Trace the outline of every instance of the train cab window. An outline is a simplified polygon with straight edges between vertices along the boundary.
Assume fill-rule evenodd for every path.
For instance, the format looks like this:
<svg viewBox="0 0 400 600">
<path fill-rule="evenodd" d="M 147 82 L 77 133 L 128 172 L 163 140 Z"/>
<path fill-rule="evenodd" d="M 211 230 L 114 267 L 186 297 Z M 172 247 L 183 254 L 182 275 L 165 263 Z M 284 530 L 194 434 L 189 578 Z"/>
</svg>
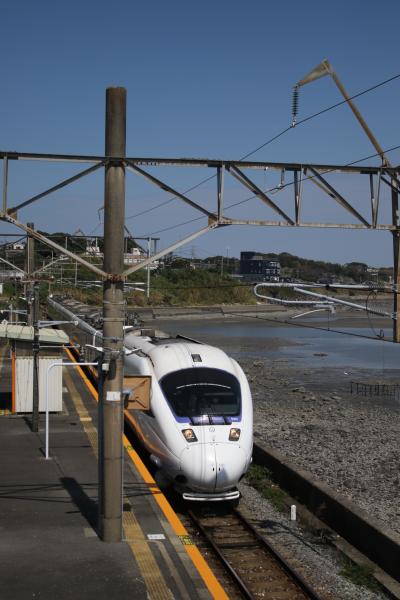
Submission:
<svg viewBox="0 0 400 600">
<path fill-rule="evenodd" d="M 240 415 L 241 405 L 240 383 L 233 375 L 224 371 L 204 367 L 184 369 L 166 375 L 160 382 L 161 387 L 165 396 L 176 416 L 181 417 L 200 417 L 204 415 L 214 415 L 222 417 L 231 417 Z"/>
</svg>

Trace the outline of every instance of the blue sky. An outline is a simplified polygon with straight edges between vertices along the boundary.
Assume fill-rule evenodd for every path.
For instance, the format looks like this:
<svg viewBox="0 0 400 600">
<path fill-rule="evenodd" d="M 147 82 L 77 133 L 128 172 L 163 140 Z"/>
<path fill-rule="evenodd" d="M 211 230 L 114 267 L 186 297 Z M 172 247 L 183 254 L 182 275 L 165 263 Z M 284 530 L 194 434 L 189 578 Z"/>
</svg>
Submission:
<svg viewBox="0 0 400 600">
<path fill-rule="evenodd" d="M 324 58 L 328 58 L 351 95 L 400 73 L 398 42 L 399 2 L 388 0 L 383 13 L 373 1 L 283 2 L 222 0 L 137 2 L 125 0 L 114 3 L 102 1 L 16 1 L 3 5 L 0 29 L 3 52 L 0 122 L 0 149 L 37 152 L 102 154 L 104 150 L 104 105 L 106 86 L 125 85 L 128 94 L 127 153 L 132 156 L 187 157 L 238 159 L 287 127 L 291 119 L 291 89 L 294 84 Z M 281 251 L 336 262 L 363 261 L 375 266 L 392 264 L 391 234 L 382 232 L 246 227 L 225 227 L 196 240 L 182 251 L 201 256 L 219 254 L 239 255 L 240 250 Z M 256 160 L 295 162 L 348 163 L 375 152 L 346 106 L 339 107 L 289 132 L 251 157 Z M 62 230 L 102 233 L 97 209 L 103 204 L 103 174 L 98 172 L 19 213 L 21 221 L 34 221 L 37 227 L 51 231 Z M 399 112 L 400 78 L 358 99 L 357 104 L 384 149 L 400 145 Z M 203 221 L 172 228 L 198 214 L 175 199 L 161 208 L 127 220 L 127 225 L 138 236 L 157 234 L 162 248 L 203 225 Z M 23 162 L 10 166 L 10 204 L 23 201 L 83 167 Z M 342 100 L 332 80 L 326 77 L 301 89 L 299 119 Z M 126 214 L 130 217 L 158 205 L 170 197 L 127 173 Z M 211 174 L 207 169 L 157 169 L 152 172 L 182 191 Z M 369 193 L 363 181 L 330 179 L 368 215 Z M 311 221 L 340 216 L 331 210 L 329 199 L 310 191 L 306 208 Z M 259 201 L 252 200 L 228 214 L 240 218 L 271 218 Z M 213 180 L 192 193 L 192 197 L 210 207 L 215 199 L 215 184 Z M 225 199 L 227 205 L 248 197 L 232 178 L 226 180 Z M 276 183 L 272 173 L 259 173 L 257 182 L 267 188 Z M 274 199 L 289 207 L 290 198 L 276 194 Z M 388 155 L 393 164 L 400 163 L 399 151 Z"/>
</svg>

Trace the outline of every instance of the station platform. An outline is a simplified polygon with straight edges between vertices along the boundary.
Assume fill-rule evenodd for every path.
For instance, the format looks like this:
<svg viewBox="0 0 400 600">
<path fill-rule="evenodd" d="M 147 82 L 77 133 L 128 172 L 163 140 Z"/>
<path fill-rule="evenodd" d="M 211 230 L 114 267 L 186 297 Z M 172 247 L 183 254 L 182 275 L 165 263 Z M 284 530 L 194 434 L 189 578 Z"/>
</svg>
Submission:
<svg viewBox="0 0 400 600">
<path fill-rule="evenodd" d="M 79 368 L 64 368 L 63 413 L 50 415 L 50 459 L 45 459 L 44 415 L 41 416 L 39 433 L 32 433 L 30 425 L 30 415 L 23 416 L 10 413 L 6 407 L 11 366 L 3 349 L 0 358 L 0 451 L 1 461 L 0 490 L 0 597 L 4 600 L 63 600 L 81 598 L 88 600 L 141 598 L 150 600 L 227 598 L 224 591 L 134 450 L 125 438 L 123 537 L 122 543 L 104 543 L 97 534 L 97 405 L 94 397 L 95 393 Z"/>
</svg>

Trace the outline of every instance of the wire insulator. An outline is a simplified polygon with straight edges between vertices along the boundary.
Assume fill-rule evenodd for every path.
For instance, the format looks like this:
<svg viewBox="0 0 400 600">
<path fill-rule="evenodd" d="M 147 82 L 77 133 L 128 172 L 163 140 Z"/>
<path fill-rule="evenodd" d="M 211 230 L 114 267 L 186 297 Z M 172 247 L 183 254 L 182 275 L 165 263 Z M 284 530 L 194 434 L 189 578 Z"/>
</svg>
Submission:
<svg viewBox="0 0 400 600">
<path fill-rule="evenodd" d="M 296 118 L 298 113 L 299 97 L 299 89 L 297 85 L 293 87 L 292 104 L 292 121 L 291 125 L 293 128 L 296 124 Z"/>
</svg>

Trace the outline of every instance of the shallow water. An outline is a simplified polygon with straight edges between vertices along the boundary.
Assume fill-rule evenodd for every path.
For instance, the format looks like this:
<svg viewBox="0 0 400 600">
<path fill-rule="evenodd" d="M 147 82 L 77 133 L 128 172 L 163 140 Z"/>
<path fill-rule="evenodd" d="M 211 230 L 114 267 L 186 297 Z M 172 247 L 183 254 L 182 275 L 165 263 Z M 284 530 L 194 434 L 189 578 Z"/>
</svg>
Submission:
<svg viewBox="0 0 400 600">
<path fill-rule="evenodd" d="M 400 368 L 400 344 L 396 344 L 374 337 L 374 331 L 370 327 L 344 328 L 342 333 L 290 325 L 286 326 L 272 325 L 261 320 L 236 322 L 228 321 L 176 321 L 160 322 L 158 326 L 172 333 L 179 333 L 219 346 L 232 355 L 239 358 L 257 356 L 286 359 L 299 364 L 305 364 L 311 367 L 347 367 L 383 370 Z M 307 325 L 320 326 L 320 319 L 307 319 Z M 382 331 L 388 338 L 391 334 L 391 329 L 387 328 Z M 369 336 L 371 339 L 358 336 Z M 334 321 L 330 327 L 335 326 Z M 379 333 L 379 328 L 375 333 Z"/>
</svg>

